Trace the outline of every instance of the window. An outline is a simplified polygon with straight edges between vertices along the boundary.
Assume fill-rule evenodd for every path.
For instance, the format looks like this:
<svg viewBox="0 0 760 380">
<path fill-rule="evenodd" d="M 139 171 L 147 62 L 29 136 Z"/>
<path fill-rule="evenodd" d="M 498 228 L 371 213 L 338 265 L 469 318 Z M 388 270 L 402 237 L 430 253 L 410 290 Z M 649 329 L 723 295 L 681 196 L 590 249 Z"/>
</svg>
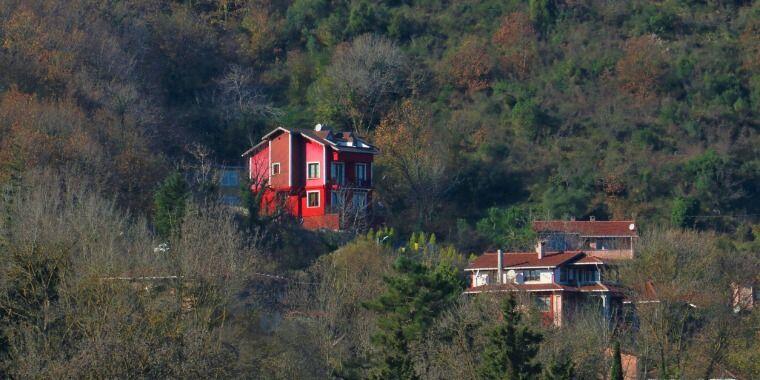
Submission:
<svg viewBox="0 0 760 380">
<path fill-rule="evenodd" d="M 481 273 L 475 277 L 475 282 L 474 286 L 480 286 L 489 284 L 489 275 L 486 273 Z"/>
<path fill-rule="evenodd" d="M 590 268 L 580 268 L 571 271 L 571 273 L 576 272 L 575 274 L 578 282 L 583 283 L 593 282 L 597 281 L 597 270 Z M 571 281 L 573 280 L 573 276 L 570 276 Z"/>
<path fill-rule="evenodd" d="M 276 162 L 271 164 L 271 174 L 272 176 L 276 175 L 280 173 L 280 163 Z"/>
<path fill-rule="evenodd" d="M 340 162 L 331 162 L 331 170 L 330 177 L 331 175 L 331 180 L 340 185 L 343 185 L 345 181 L 345 167 L 344 163 Z"/>
<path fill-rule="evenodd" d="M 360 184 L 367 181 L 367 164 L 361 163 L 357 163 L 355 166 L 356 175 L 356 179 L 359 184 Z"/>
<path fill-rule="evenodd" d="M 527 270 L 523 272 L 524 276 L 524 281 L 539 281 L 540 279 L 540 270 Z"/>
<path fill-rule="evenodd" d="M 239 179 L 238 172 L 231 170 L 226 170 L 222 172 L 221 185 L 224 187 L 234 187 L 239 185 Z"/>
<path fill-rule="evenodd" d="M 330 191 L 330 211 L 335 213 L 341 211 L 344 205 L 345 192 L 341 191 Z"/>
<path fill-rule="evenodd" d="M 307 207 L 311 208 L 315 208 L 320 206 L 320 195 L 319 191 L 311 191 L 307 192 Z"/>
<path fill-rule="evenodd" d="M 320 178 L 320 170 L 319 163 L 317 162 L 313 162 L 311 163 L 307 163 L 307 178 L 310 179 L 316 179 Z"/>
<path fill-rule="evenodd" d="M 363 192 L 358 191 L 354 192 L 352 200 L 354 209 L 358 210 L 362 210 L 366 207 L 367 199 L 367 194 L 364 192 Z"/>
<path fill-rule="evenodd" d="M 280 191 L 276 193 L 276 197 L 275 200 L 277 203 L 276 207 L 286 207 L 287 204 L 288 194 L 289 193 Z"/>
<path fill-rule="evenodd" d="M 536 296 L 535 299 L 535 304 L 537 309 L 541 312 L 549 312 L 551 309 L 551 297 L 547 295 L 548 296 Z"/>
</svg>

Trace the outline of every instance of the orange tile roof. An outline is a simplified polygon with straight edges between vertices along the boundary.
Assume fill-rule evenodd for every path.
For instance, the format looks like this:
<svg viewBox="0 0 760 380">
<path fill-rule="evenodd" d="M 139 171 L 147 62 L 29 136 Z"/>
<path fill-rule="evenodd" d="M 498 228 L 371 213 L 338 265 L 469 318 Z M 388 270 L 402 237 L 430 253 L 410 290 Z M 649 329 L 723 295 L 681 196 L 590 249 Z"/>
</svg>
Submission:
<svg viewBox="0 0 760 380">
<path fill-rule="evenodd" d="M 576 286 L 564 285 L 551 282 L 553 283 L 525 284 L 493 284 L 471 287 L 464 291 L 469 294 L 488 292 L 515 292 L 519 291 L 532 292 L 563 291 L 572 292 L 603 292 L 622 293 L 622 288 L 601 283 L 587 284 Z"/>
<path fill-rule="evenodd" d="M 638 226 L 632 221 L 570 221 L 555 220 L 551 221 L 533 221 L 533 230 L 540 233 L 547 232 L 578 233 L 582 236 L 597 237 L 611 236 L 620 237 L 637 237 Z M 629 228 L 633 225 L 633 229 Z"/>
<path fill-rule="evenodd" d="M 582 257 L 573 263 L 576 264 L 606 264 L 610 262 L 609 260 L 606 261 L 598 257 L 586 254 Z"/>
<path fill-rule="evenodd" d="M 504 268 L 518 268 L 541 267 L 556 267 L 579 257 L 586 256 L 582 251 L 569 251 L 567 252 L 561 252 L 547 253 L 542 259 L 538 259 L 537 254 L 533 252 L 529 253 L 503 253 L 503 264 Z M 495 269 L 498 265 L 498 260 L 497 253 L 493 252 L 487 252 L 475 259 L 468 265 L 467 269 L 471 270 L 478 269 Z"/>
</svg>

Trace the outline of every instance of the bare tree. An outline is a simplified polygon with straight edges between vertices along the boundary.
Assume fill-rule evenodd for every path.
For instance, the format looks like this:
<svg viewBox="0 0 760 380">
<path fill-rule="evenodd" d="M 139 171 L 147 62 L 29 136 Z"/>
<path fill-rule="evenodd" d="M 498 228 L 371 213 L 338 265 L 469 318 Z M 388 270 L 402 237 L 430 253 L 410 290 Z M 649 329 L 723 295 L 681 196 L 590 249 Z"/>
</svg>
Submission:
<svg viewBox="0 0 760 380">
<path fill-rule="evenodd" d="M 245 115 L 253 115 L 276 119 L 282 116 L 282 112 L 267 101 L 265 96 L 256 88 L 254 81 L 255 77 L 253 72 L 250 68 L 246 68 L 236 65 L 231 65 L 223 76 L 217 80 L 218 92 L 215 99 L 224 113 L 223 116 L 224 120 L 230 121 L 239 119 Z"/>
<path fill-rule="evenodd" d="M 409 68 L 407 60 L 402 51 L 392 42 L 386 38 L 367 34 L 358 37 L 349 45 L 342 45 L 336 51 L 326 74 L 329 79 L 338 104 L 352 122 L 354 128 L 358 133 L 365 134 L 375 125 L 397 97 L 406 91 L 406 81 L 409 74 Z"/>
<path fill-rule="evenodd" d="M 26 176 L 17 190 L 3 199 L 0 222 L 1 243 L 0 258 L 4 264 L 0 270 L 0 339 L 4 340 L 0 358 L 0 372 L 9 377 L 127 377 L 139 374 L 146 377 L 230 377 L 236 365 L 230 344 L 223 339 L 234 295 L 239 293 L 248 273 L 255 271 L 254 264 L 259 255 L 244 243 L 231 214 L 223 208 L 206 208 L 202 214 L 192 208 L 182 227 L 186 234 L 173 244 L 171 252 L 155 252 L 152 248 L 155 243 L 145 222 L 123 213 L 115 204 L 99 195 L 98 186 L 79 179 L 75 172 L 62 175 L 48 172 Z M 158 281 L 128 279 L 158 277 L 167 279 Z M 108 278 L 127 279 L 114 281 Z"/>
<path fill-rule="evenodd" d="M 369 196 L 366 190 L 350 187 L 352 186 L 343 186 L 338 190 L 334 190 L 330 193 L 337 195 L 331 199 L 334 203 L 331 205 L 332 211 L 338 214 L 341 230 L 349 232 L 355 235 L 366 231 L 369 227 L 369 212 L 370 208 L 369 201 Z"/>
<path fill-rule="evenodd" d="M 736 276 L 741 276 L 741 267 L 752 263 L 735 260 L 734 253 L 718 246 L 714 235 L 687 231 L 671 231 L 655 230 L 646 233 L 640 241 L 636 258 L 621 268 L 623 280 L 632 287 L 630 297 L 636 308 L 636 317 L 639 323 L 635 338 L 644 371 L 654 370 L 662 377 L 708 377 L 725 356 L 729 347 L 728 340 L 734 333 L 734 328 L 723 328 L 737 322 L 731 311 L 731 283 Z"/>
</svg>

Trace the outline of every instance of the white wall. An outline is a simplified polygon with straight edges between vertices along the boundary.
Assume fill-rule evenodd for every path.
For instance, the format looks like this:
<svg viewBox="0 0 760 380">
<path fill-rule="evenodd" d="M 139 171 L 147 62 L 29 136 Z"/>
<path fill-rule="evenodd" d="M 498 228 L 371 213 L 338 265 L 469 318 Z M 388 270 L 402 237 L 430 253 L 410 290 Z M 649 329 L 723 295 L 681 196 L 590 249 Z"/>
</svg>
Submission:
<svg viewBox="0 0 760 380">
<path fill-rule="evenodd" d="M 553 276 L 554 274 L 552 270 L 546 270 L 541 272 L 540 278 L 540 282 L 543 283 L 549 283 L 553 282 Z"/>
</svg>

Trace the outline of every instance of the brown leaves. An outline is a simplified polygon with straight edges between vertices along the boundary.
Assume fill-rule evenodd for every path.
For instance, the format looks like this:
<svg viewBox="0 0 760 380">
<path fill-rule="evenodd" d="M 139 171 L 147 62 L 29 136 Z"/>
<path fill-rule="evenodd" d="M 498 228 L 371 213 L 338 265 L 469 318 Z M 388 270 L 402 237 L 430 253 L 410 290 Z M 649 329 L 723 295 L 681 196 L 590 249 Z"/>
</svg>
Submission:
<svg viewBox="0 0 760 380">
<path fill-rule="evenodd" d="M 262 54 L 271 54 L 278 41 L 275 37 L 280 34 L 284 26 L 284 20 L 274 11 L 269 1 L 263 1 L 262 4 L 256 4 L 247 8 L 246 14 L 241 23 L 242 28 L 247 32 L 248 38 L 241 44 L 243 48 L 254 60 Z"/>
<path fill-rule="evenodd" d="M 419 147 L 424 147 L 433 142 L 433 134 L 429 124 L 431 116 L 428 112 L 419 108 L 411 101 L 407 100 L 402 103 L 400 107 L 390 112 L 381 122 L 375 133 L 375 142 L 384 154 L 392 155 L 398 157 L 409 157 L 415 159 L 420 159 L 424 150 Z"/>
<path fill-rule="evenodd" d="M 103 125 L 103 121 L 89 119 L 82 109 L 69 98 L 57 101 L 45 101 L 12 88 L 0 97 L 0 182 L 7 180 L 16 171 L 34 168 L 45 168 L 74 170 L 89 174 L 93 180 L 105 184 L 132 206 L 147 204 L 149 194 L 145 191 L 150 188 L 162 167 L 159 159 L 150 149 L 146 139 L 133 130 L 121 126 Z"/>
<path fill-rule="evenodd" d="M 655 35 L 645 35 L 627 40 L 624 49 L 624 56 L 617 62 L 616 67 L 617 76 L 620 84 L 620 89 L 640 100 L 648 100 L 655 97 L 664 74 L 667 56 L 663 41 Z"/>
<path fill-rule="evenodd" d="M 488 51 L 488 47 L 485 42 L 473 36 L 464 39 L 464 40 L 458 48 L 447 60 L 448 68 L 448 72 L 453 82 L 457 87 L 465 89 L 469 93 L 473 93 L 484 89 L 490 86 L 491 73 L 494 67 L 493 60 Z"/>
<path fill-rule="evenodd" d="M 752 18 L 739 37 L 739 43 L 744 53 L 743 67 L 748 70 L 755 72 L 760 71 L 760 19 L 756 18 Z"/>
<path fill-rule="evenodd" d="M 412 216 L 421 226 L 432 220 L 434 210 L 440 207 L 443 194 L 453 185 L 455 176 L 449 171 L 447 146 L 444 145 L 434 129 L 430 112 L 407 100 L 387 115 L 382 121 L 376 131 L 374 141 L 382 153 L 377 159 L 378 166 L 388 178 L 382 184 L 378 184 L 384 197 L 408 204 L 408 211 L 417 214 Z"/>
<path fill-rule="evenodd" d="M 59 20 L 54 20 L 45 19 L 30 7 L 21 5 L 0 27 L 4 32 L 1 46 L 13 55 L 17 65 L 23 66 L 30 71 L 49 87 L 57 87 L 62 85 L 64 81 L 70 79 L 75 68 L 77 47 L 84 39 L 84 32 L 75 26 L 64 23 Z"/>
<path fill-rule="evenodd" d="M 503 18 L 499 27 L 492 37 L 492 42 L 496 51 L 499 52 L 499 61 L 502 70 L 518 78 L 523 78 L 528 74 L 533 63 L 537 57 L 537 50 L 536 41 L 537 35 L 532 23 L 527 15 L 521 12 L 515 12 L 508 15 Z"/>
</svg>

